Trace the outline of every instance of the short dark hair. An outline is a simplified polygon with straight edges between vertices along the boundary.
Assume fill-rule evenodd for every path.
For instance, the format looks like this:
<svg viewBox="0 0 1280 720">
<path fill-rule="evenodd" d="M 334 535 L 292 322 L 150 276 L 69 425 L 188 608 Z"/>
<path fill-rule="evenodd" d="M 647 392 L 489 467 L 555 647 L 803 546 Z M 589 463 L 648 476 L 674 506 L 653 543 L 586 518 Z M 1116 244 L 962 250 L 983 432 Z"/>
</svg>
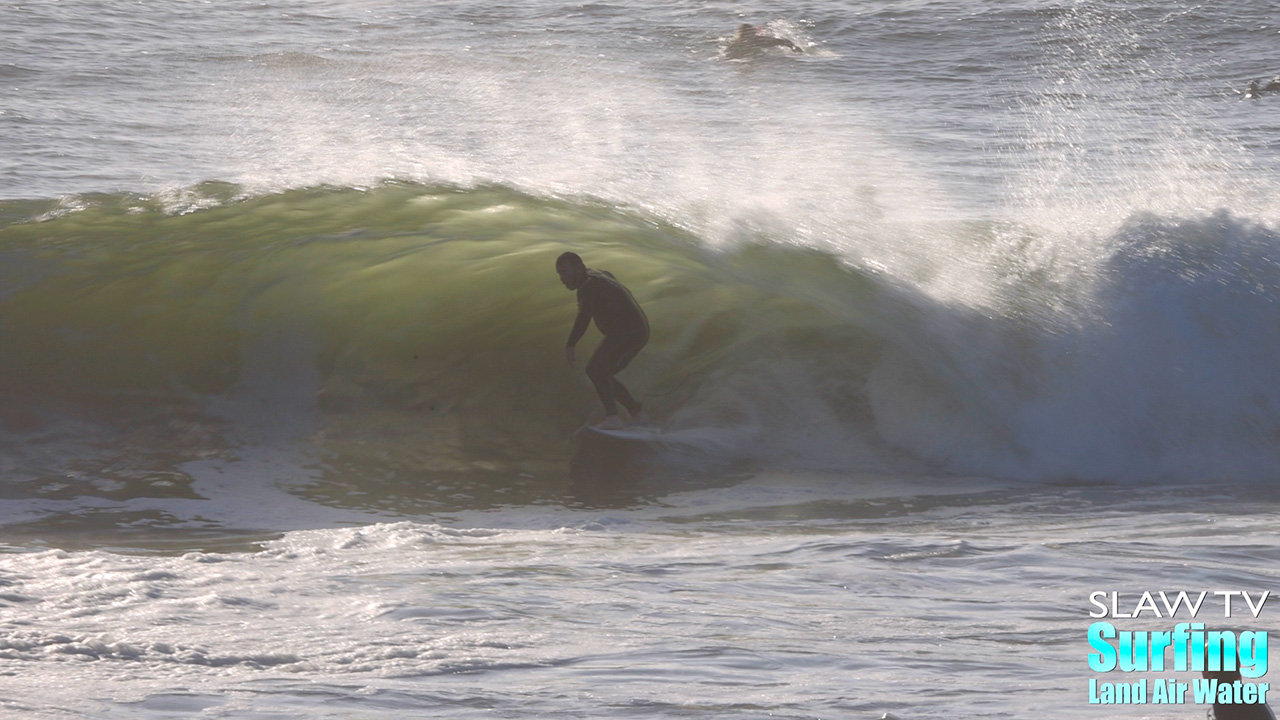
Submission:
<svg viewBox="0 0 1280 720">
<path fill-rule="evenodd" d="M 585 264 L 581 257 L 575 253 L 571 252 L 563 252 L 557 259 L 555 264 L 557 268 L 568 265 L 576 267 L 585 267 Z"/>
</svg>

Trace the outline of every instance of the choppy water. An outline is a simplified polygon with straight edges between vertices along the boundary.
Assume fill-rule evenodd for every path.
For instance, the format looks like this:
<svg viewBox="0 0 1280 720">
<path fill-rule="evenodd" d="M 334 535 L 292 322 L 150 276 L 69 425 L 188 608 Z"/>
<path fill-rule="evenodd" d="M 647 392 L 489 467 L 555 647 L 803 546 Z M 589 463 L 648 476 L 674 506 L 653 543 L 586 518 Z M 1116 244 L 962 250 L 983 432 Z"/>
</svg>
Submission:
<svg viewBox="0 0 1280 720">
<path fill-rule="evenodd" d="M 31 2 L 0 7 L 0 523 L 0 712 L 15 717 L 731 717 L 1202 717 L 1206 706 L 1089 706 L 1088 680 L 1087 660 L 1090 591 L 1273 590 L 1280 425 L 1276 92 L 1246 100 L 1247 83 L 1276 76 L 1274 7 L 1131 3 L 821 2 L 793 8 L 737 3 L 426 5 L 357 2 L 185 3 Z M 576 445 L 568 439 L 597 404 L 560 350 L 575 308 L 550 266 L 568 248 L 630 285 L 653 321 L 654 339 L 625 375 L 672 441 L 654 452 Z M 729 33 L 747 20 L 806 49 L 725 60 Z M 1269 630 L 1267 607 L 1258 617 L 1217 622 Z"/>
</svg>

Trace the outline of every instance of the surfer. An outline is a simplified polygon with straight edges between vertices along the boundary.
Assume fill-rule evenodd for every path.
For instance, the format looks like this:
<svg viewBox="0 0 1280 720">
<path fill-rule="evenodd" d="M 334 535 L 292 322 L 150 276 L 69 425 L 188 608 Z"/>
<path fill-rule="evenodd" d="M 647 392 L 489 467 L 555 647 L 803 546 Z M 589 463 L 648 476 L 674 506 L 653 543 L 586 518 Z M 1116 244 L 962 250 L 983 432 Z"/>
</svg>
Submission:
<svg viewBox="0 0 1280 720">
<path fill-rule="evenodd" d="M 788 48 L 797 53 L 802 53 L 803 49 L 787 39 L 764 34 L 762 28 L 744 22 L 737 29 L 733 37 L 729 42 L 725 50 L 725 58 L 738 59 L 751 57 L 757 55 L 771 47 L 783 47 Z"/>
<path fill-rule="evenodd" d="M 578 312 L 566 345 L 566 357 L 572 367 L 576 362 L 575 346 L 593 319 L 604 338 L 586 365 L 586 373 L 593 384 L 605 410 L 606 418 L 597 426 L 602 429 L 620 429 L 626 427 L 618 415 L 617 404 L 622 404 L 627 410 L 633 424 L 648 424 L 649 420 L 642 410 L 641 405 L 614 376 L 628 365 L 649 340 L 649 324 L 645 314 L 629 290 L 608 271 L 587 268 L 579 255 L 566 251 L 558 257 L 555 264 L 558 275 L 566 288 L 577 292 Z"/>
<path fill-rule="evenodd" d="M 1270 81 L 1264 86 L 1257 80 L 1251 80 L 1248 84 L 1243 94 L 1246 99 L 1258 99 L 1265 92 L 1275 92 L 1280 91 L 1280 75 L 1278 75 Z"/>
</svg>

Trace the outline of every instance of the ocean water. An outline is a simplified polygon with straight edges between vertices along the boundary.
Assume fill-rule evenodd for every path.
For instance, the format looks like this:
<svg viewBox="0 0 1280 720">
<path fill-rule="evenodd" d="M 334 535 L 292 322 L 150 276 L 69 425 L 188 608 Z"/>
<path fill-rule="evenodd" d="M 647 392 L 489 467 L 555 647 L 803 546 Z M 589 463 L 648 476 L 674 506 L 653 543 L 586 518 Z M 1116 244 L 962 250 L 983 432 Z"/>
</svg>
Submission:
<svg viewBox="0 0 1280 720">
<path fill-rule="evenodd" d="M 875 2 L 415 3 L 356 0 L 110 2 L 37 0 L 0 6 L 0 718 L 365 718 L 1204 718 L 1206 701 L 1156 703 L 1157 681 L 1193 682 L 1194 669 L 1097 671 L 1087 633 L 1099 619 L 1124 632 L 1169 632 L 1181 621 L 1235 634 L 1277 627 L 1265 594 L 1280 590 L 1280 205 L 1280 92 L 1244 93 L 1280 74 L 1278 4 L 896 0 Z M 551 267 L 565 249 L 620 277 L 649 313 L 654 339 L 622 377 L 664 429 L 664 443 L 647 448 L 572 441 L 573 430 L 601 414 L 587 380 L 562 357 L 575 306 Z M 732 61 L 724 48 L 742 21 L 803 47 Z M 1098 685 L 1143 682 L 1146 703 L 1096 703 Z M 1158 593 L 1206 595 L 1199 611 L 1166 612 Z"/>
</svg>

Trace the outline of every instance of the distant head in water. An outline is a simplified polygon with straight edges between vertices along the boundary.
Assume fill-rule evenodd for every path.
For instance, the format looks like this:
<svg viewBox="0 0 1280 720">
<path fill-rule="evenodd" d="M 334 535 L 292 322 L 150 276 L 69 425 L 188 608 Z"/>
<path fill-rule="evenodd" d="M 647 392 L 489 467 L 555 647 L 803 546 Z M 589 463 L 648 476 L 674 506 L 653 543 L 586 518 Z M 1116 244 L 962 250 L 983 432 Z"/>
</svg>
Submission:
<svg viewBox="0 0 1280 720">
<path fill-rule="evenodd" d="M 1280 75 L 1278 75 L 1270 81 L 1263 89 L 1269 92 L 1280 91 Z"/>
<path fill-rule="evenodd" d="M 738 27 L 725 50 L 725 56 L 734 59 L 740 59 L 754 56 L 759 54 L 771 47 L 784 47 L 796 52 L 804 52 L 801 48 L 791 41 L 784 38 L 780 38 L 765 34 L 761 28 L 747 23 L 742 23 Z"/>
<path fill-rule="evenodd" d="M 738 26 L 732 42 L 740 42 L 760 35 L 760 29 L 749 23 L 743 23 Z"/>
</svg>

